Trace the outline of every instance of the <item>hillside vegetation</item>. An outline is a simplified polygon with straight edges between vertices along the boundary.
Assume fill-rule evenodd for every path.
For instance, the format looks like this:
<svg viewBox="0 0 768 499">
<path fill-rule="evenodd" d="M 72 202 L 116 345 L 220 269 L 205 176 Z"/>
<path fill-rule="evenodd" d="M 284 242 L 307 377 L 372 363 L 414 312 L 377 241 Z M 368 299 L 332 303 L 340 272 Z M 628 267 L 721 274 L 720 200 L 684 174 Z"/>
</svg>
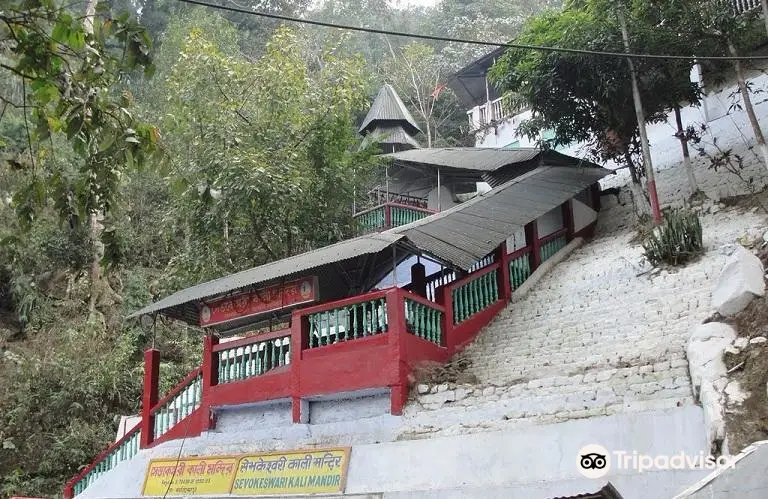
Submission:
<svg viewBox="0 0 768 499">
<path fill-rule="evenodd" d="M 114 439 L 119 416 L 139 412 L 144 349 L 154 344 L 162 353 L 162 393 L 200 362 L 200 332 L 160 320 L 151 331 L 123 318 L 142 306 L 183 287 L 337 241 L 352 234 L 351 205 L 356 194 L 358 207 L 379 173 L 371 157 L 376 148 L 359 151 L 356 127 L 383 81 L 393 83 L 430 136 L 419 139 L 437 145 L 468 145 L 466 116 L 451 91 L 442 91 L 428 113 L 419 113 L 419 104 L 445 76 L 478 55 L 476 47 L 415 43 L 408 40 L 275 23 L 259 18 L 192 7 L 168 0 L 112 1 L 97 7 L 92 32 L 83 24 L 83 14 L 53 0 L 13 1 L 0 14 L 0 144 L 0 496 L 59 494 L 64 483 Z M 379 1 L 327 1 L 309 12 L 307 0 L 252 1 L 255 8 L 339 22 L 472 37 L 471 21 L 483 26 L 482 38 L 511 38 L 525 18 L 544 6 L 517 1 L 476 2 L 442 1 L 433 9 L 396 10 Z"/>
</svg>

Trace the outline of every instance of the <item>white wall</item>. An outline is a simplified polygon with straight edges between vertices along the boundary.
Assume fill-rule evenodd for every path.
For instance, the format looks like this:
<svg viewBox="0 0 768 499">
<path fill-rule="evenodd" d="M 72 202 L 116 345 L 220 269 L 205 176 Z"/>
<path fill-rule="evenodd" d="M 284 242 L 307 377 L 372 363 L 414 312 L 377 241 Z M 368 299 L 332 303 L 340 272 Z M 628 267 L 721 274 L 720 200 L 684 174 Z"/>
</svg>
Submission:
<svg viewBox="0 0 768 499">
<path fill-rule="evenodd" d="M 562 210 L 561 206 L 558 206 L 537 219 L 538 236 L 541 238 L 565 227 Z"/>
<path fill-rule="evenodd" d="M 144 451 L 100 478 L 79 497 L 83 499 L 140 498 L 146 468 L 151 458 L 199 455 L 243 454 L 253 452 L 347 445 L 352 445 L 346 494 L 383 493 L 383 498 L 480 498 L 531 499 L 594 492 L 610 480 L 625 499 L 670 497 L 707 475 L 706 471 L 658 471 L 641 473 L 631 470 L 611 469 L 604 478 L 586 479 L 578 472 L 577 461 L 579 450 L 587 444 L 600 444 L 611 452 L 618 450 L 652 455 L 685 453 L 696 456 L 706 448 L 702 411 L 699 407 L 692 406 L 664 411 L 627 414 L 495 432 L 479 433 L 442 438 L 419 439 L 396 433 L 397 417 L 373 418 L 314 426 L 312 430 L 306 425 L 267 429 L 243 422 L 239 432 L 211 433 L 183 441 L 172 441 Z M 340 433 L 333 435 L 324 432 L 325 427 L 335 425 Z M 369 439 L 366 443 L 361 435 L 362 430 L 368 431 Z"/>
<path fill-rule="evenodd" d="M 432 188 L 427 196 L 429 209 L 437 211 L 444 211 L 453 207 L 460 203 L 455 202 L 450 189 L 443 184 L 440 188 L 440 198 L 438 204 L 438 188 Z"/>
<path fill-rule="evenodd" d="M 598 213 L 594 210 L 577 199 L 572 199 L 572 211 L 574 223 L 574 232 L 577 232 L 583 229 L 597 220 Z"/>
</svg>

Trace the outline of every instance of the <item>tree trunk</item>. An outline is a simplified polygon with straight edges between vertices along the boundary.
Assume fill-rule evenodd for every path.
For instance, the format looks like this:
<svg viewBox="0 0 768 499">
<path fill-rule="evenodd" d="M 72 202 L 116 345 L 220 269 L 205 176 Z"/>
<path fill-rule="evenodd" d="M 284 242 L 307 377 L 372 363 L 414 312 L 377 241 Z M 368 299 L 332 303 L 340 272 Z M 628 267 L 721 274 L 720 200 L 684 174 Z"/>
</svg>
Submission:
<svg viewBox="0 0 768 499">
<path fill-rule="evenodd" d="M 101 273 L 101 261 L 104 255 L 104 246 L 101 240 L 104 227 L 101 222 L 104 218 L 104 212 L 94 211 L 89 214 L 89 226 L 90 236 L 93 246 L 92 258 L 90 276 L 90 292 L 88 310 L 88 317 L 92 318 L 95 311 L 97 302 L 100 296 L 102 289 L 101 282 L 102 278 Z M 89 34 L 93 34 L 93 17 L 94 17 L 98 0 L 88 0 L 83 21 L 85 31 Z"/>
<path fill-rule="evenodd" d="M 733 63 L 737 78 L 738 85 L 742 98 L 745 110 L 751 125 L 759 149 L 762 155 L 764 166 L 768 169 L 768 147 L 766 144 L 764 136 L 754 111 L 740 59 L 734 59 Z M 730 39 L 727 39 L 728 48 L 731 56 L 738 57 L 738 53 L 736 48 Z"/>
<path fill-rule="evenodd" d="M 640 138 L 647 185 L 654 222 L 661 223 L 661 216 L 656 189 L 655 179 L 652 162 L 649 143 L 647 135 L 645 118 L 634 64 L 631 57 L 627 57 L 627 62 L 630 70 L 633 99 Z M 628 31 L 624 14 L 620 6 L 618 12 L 625 50 L 628 54 L 631 50 Z"/>
<path fill-rule="evenodd" d="M 103 232 L 104 227 L 101 223 L 104 214 L 95 212 L 89 215 L 89 224 L 90 236 L 93 246 L 90 276 L 90 293 L 88 309 L 89 318 L 93 315 L 95 311 L 96 304 L 101 293 L 101 261 L 104 255 L 104 246 L 100 239 Z"/>
<path fill-rule="evenodd" d="M 624 156 L 628 166 L 632 180 L 630 184 L 630 190 L 632 201 L 636 214 L 640 217 L 649 215 L 651 212 L 651 207 L 642 185 L 641 180 L 637 172 L 637 169 L 627 148 L 625 151 Z"/>
<path fill-rule="evenodd" d="M 683 126 L 680 107 L 675 105 L 674 112 L 677 129 L 677 136 L 680 142 L 683 155 L 683 161 L 687 176 L 690 189 L 690 194 L 693 195 L 698 191 L 698 185 L 694 173 L 688 146 L 688 141 L 685 134 L 685 130 Z"/>
</svg>

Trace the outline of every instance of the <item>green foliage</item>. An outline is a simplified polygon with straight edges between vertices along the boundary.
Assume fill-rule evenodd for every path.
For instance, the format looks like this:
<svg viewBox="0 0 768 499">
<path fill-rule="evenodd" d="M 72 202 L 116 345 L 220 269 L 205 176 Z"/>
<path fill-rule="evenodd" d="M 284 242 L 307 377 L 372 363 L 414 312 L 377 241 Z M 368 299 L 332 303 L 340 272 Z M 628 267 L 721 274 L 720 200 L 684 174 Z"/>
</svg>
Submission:
<svg viewBox="0 0 768 499">
<path fill-rule="evenodd" d="M 544 130 L 554 130 L 554 138 L 548 145 L 553 147 L 582 142 L 588 144 L 589 153 L 597 159 L 611 159 L 628 164 L 636 177 L 642 175 L 642 170 L 633 168 L 639 148 L 639 132 L 633 103 L 629 68 L 625 59 L 580 54 L 545 52 L 510 49 L 491 70 L 491 78 L 500 88 L 523 98 L 530 106 L 535 117 L 521 126 L 522 134 L 534 139 Z M 623 4 L 598 0 L 570 2 L 564 9 L 548 11 L 528 21 L 517 41 L 526 44 L 618 52 L 624 52 L 624 46 L 616 10 L 625 8 L 632 52 L 639 53 L 683 53 L 690 50 L 691 37 L 667 26 L 673 25 L 645 0 L 631 0 Z M 688 81 L 692 62 L 654 59 L 635 62 L 646 121 L 652 123 L 664 120 L 668 111 L 683 101 L 698 104 L 700 93 L 698 86 Z"/>
<path fill-rule="evenodd" d="M 186 33 L 184 46 L 163 81 L 164 102 L 144 112 L 155 115 L 164 132 L 164 145 L 172 158 L 169 187 L 172 192 L 164 225 L 180 236 L 181 249 L 171 260 L 166 272 L 165 289 L 170 289 L 334 242 L 352 233 L 351 202 L 354 189 L 366 185 L 366 159 L 370 152 L 356 153 L 357 141 L 352 118 L 367 106 L 365 96 L 364 61 L 332 46 L 317 55 L 313 65 L 308 62 L 296 31 L 280 29 L 265 47 L 266 55 L 253 62 L 227 49 L 228 32 L 207 33 L 192 23 L 174 25 L 174 38 L 177 30 Z M 165 57 L 164 46 L 158 57 Z"/>
<path fill-rule="evenodd" d="M 654 266 L 665 264 L 674 266 L 683 265 L 700 255 L 703 251 L 702 228 L 697 214 L 689 211 L 674 211 L 666 214 L 663 224 L 650 230 L 643 236 L 642 243 L 645 258 Z"/>
<path fill-rule="evenodd" d="M 145 31 L 127 15 L 112 16 L 102 7 L 92 19 L 92 30 L 86 26 L 81 15 L 75 14 L 54 0 L 10 2 L 0 14 L 2 34 L 9 41 L 2 54 L 9 58 L 9 63 L 0 65 L 7 76 L 21 80 L 28 163 L 25 168 L 28 172 L 26 185 L 16 192 L 14 203 L 21 218 L 31 224 L 36 212 L 44 208 L 51 199 L 62 219 L 70 221 L 75 217 L 83 224 L 91 214 L 110 210 L 115 201 L 124 169 L 140 165 L 147 153 L 155 149 L 158 137 L 157 130 L 134 119 L 129 109 L 132 103 L 130 91 L 120 89 L 124 73 L 141 67 L 148 76 L 154 71 L 149 54 L 151 42 Z M 74 165 L 63 166 L 51 158 L 42 144 L 64 136 L 79 160 Z M 33 111 L 27 117 L 26 106 Z"/>
</svg>

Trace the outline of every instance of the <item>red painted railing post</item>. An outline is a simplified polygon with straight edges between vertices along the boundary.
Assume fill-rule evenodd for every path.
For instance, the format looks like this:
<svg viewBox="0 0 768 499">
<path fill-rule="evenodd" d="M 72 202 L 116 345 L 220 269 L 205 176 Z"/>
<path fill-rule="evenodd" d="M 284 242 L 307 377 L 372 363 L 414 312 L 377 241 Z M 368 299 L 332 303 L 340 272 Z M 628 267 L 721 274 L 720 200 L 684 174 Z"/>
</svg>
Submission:
<svg viewBox="0 0 768 499">
<path fill-rule="evenodd" d="M 219 342 L 219 338 L 212 335 L 204 335 L 203 354 L 201 367 L 202 383 L 202 387 L 200 413 L 198 423 L 200 431 L 208 431 L 215 428 L 215 421 L 209 405 L 205 398 L 210 395 L 212 387 L 218 384 L 218 354 L 212 350 Z"/>
<path fill-rule="evenodd" d="M 68 482 L 63 491 L 63 499 L 73 499 L 74 497 L 74 485 Z"/>
<path fill-rule="evenodd" d="M 396 287 L 386 291 L 386 303 L 388 332 L 392 355 L 392 362 L 396 365 L 397 373 L 397 383 L 390 386 L 390 394 L 391 406 L 390 411 L 392 415 L 402 415 L 403 409 L 407 401 L 409 384 L 407 362 L 405 356 L 405 345 L 406 323 L 404 297 L 403 291 Z"/>
<path fill-rule="evenodd" d="M 388 229 L 392 227 L 391 222 L 392 219 L 391 214 L 391 205 L 387 202 L 388 203 L 384 205 L 384 225 L 385 229 Z"/>
<path fill-rule="evenodd" d="M 573 214 L 572 199 L 570 199 L 562 204 L 562 214 L 563 222 L 565 226 L 566 230 L 566 239 L 569 243 L 573 239 L 574 231 L 574 226 L 575 226 Z"/>
<path fill-rule="evenodd" d="M 202 398 L 204 399 L 207 392 L 214 386 L 218 384 L 218 356 L 213 352 L 213 348 L 219 344 L 219 338 L 212 335 L 206 335 L 204 338 L 204 345 L 202 363 Z"/>
<path fill-rule="evenodd" d="M 301 423 L 305 424 L 309 423 L 309 406 L 307 401 L 301 397 L 300 374 L 300 367 L 303 350 L 309 347 L 309 333 L 305 318 L 301 315 L 300 311 L 293 311 L 291 319 L 291 356 L 289 368 L 290 368 L 292 415 L 292 423 Z"/>
<path fill-rule="evenodd" d="M 498 275 L 499 283 L 498 281 L 498 286 L 500 298 L 506 301 L 510 300 L 512 291 L 511 287 L 509 265 L 507 246 L 506 241 L 503 241 L 496 251 L 496 261 L 498 261 L 500 265 Z"/>
<path fill-rule="evenodd" d="M 526 242 L 531 248 L 531 269 L 532 271 L 539 267 L 541 261 L 540 242 L 538 232 L 537 221 L 535 220 L 525 226 Z"/>
<path fill-rule="evenodd" d="M 160 352 L 156 349 L 152 348 L 146 350 L 144 354 L 144 383 L 143 392 L 140 448 L 146 448 L 152 443 L 154 432 L 154 418 L 151 413 L 158 400 L 159 369 L 160 363 Z"/>
<path fill-rule="evenodd" d="M 453 333 L 454 326 L 453 321 L 453 303 L 451 289 L 451 285 L 447 284 L 439 287 L 436 291 L 436 303 L 444 307 L 442 328 L 444 336 L 444 344 L 448 351 L 448 355 L 451 356 L 455 353 L 455 339 Z"/>
</svg>

